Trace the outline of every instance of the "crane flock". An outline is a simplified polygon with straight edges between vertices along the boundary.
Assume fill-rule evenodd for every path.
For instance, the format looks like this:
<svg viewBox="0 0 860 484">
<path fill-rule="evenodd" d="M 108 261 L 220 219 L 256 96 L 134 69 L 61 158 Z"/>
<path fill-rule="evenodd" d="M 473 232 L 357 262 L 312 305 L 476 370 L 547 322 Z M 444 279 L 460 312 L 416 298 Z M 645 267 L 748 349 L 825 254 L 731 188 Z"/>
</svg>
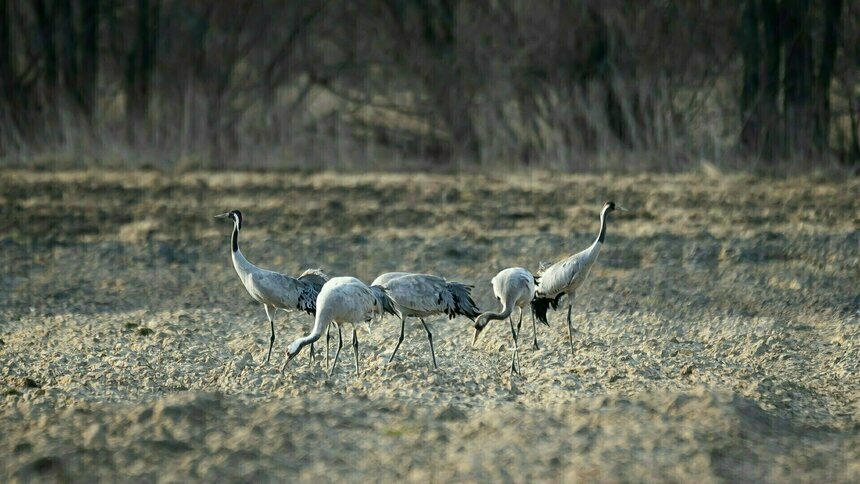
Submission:
<svg viewBox="0 0 860 484">
<path fill-rule="evenodd" d="M 431 329 L 423 318 L 445 314 L 450 320 L 460 315 L 474 321 L 473 347 L 482 332 L 492 320 L 509 320 L 513 343 L 510 374 L 521 374 L 518 341 L 525 307 L 529 306 L 531 311 L 534 350 L 538 350 L 536 319 L 549 327 L 548 309 L 556 309 L 566 295 L 568 340 L 572 354 L 574 350 L 571 314 L 576 291 L 585 282 L 605 240 L 609 214 L 617 209 L 627 211 L 610 200 L 604 204 L 600 214 L 600 230 L 594 242 L 584 250 L 550 265 L 542 264 L 536 275 L 521 266 L 502 269 L 491 281 L 494 294 L 502 306 L 500 311 L 481 311 L 471 296 L 473 286 L 434 275 L 404 272 L 390 272 L 379 275 L 369 286 L 354 277 L 329 277 L 319 269 L 307 269 L 296 278 L 260 268 L 247 260 L 239 249 L 238 238 L 243 223 L 242 212 L 235 210 L 215 216 L 232 220 L 234 227 L 231 238 L 231 257 L 234 268 L 248 293 L 255 301 L 263 304 L 271 329 L 271 334 L 265 364 L 269 364 L 275 339 L 274 314 L 277 309 L 302 311 L 314 316 L 314 324 L 309 334 L 292 341 L 288 346 L 282 372 L 305 346 L 310 346 L 309 363 L 314 360 L 314 343 L 326 332 L 325 364 L 329 376 L 334 372 L 343 343 L 341 325 L 349 323 L 352 328 L 352 344 L 356 376 L 360 374 L 357 324 L 380 319 L 386 313 L 400 319 L 400 330 L 398 339 L 388 359 L 388 364 L 392 363 L 404 339 L 407 317 L 418 318 L 427 335 L 433 369 L 438 368 Z M 333 324 L 338 332 L 338 344 L 333 361 L 329 364 L 330 329 Z M 519 311 L 517 325 L 512 321 L 515 308 Z"/>
</svg>

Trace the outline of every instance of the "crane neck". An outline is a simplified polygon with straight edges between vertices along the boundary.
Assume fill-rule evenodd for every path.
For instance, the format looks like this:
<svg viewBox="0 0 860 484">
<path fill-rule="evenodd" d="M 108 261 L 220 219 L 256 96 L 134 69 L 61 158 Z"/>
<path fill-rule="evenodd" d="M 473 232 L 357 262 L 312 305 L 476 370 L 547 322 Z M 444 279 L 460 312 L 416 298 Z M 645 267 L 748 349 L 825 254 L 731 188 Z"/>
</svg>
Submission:
<svg viewBox="0 0 860 484">
<path fill-rule="evenodd" d="M 604 209 L 601 213 L 600 222 L 601 220 L 601 225 L 599 233 L 597 238 L 594 244 L 598 243 L 602 244 L 605 240 L 607 225 L 607 212 L 608 208 L 604 208 Z"/>
<path fill-rule="evenodd" d="M 315 322 L 311 332 L 309 335 L 296 339 L 289 347 L 290 351 L 295 345 L 295 353 L 298 353 L 304 346 L 316 342 L 321 336 L 324 329 L 326 329 L 331 322 L 331 318 L 326 308 L 318 308 L 315 317 Z"/>
<path fill-rule="evenodd" d="M 231 250 L 232 248 L 231 256 L 235 270 L 242 280 L 244 281 L 247 274 L 259 270 L 258 268 L 248 261 L 239 249 L 238 244 L 239 229 L 237 223 L 234 227 L 231 239 Z"/>
<path fill-rule="evenodd" d="M 322 333 L 316 333 L 300 338 L 295 341 L 299 344 L 296 348 L 296 353 L 306 346 L 315 342 L 320 339 Z"/>
<path fill-rule="evenodd" d="M 482 328 L 492 320 L 503 320 L 509 317 L 513 311 L 513 306 L 511 305 L 505 304 L 501 312 L 487 312 L 483 313 L 485 324 L 480 327 Z"/>
<path fill-rule="evenodd" d="M 238 242 L 239 232 L 239 224 L 237 221 L 234 225 L 234 229 L 232 233 L 231 242 L 232 252 L 235 253 L 239 252 Z"/>
</svg>

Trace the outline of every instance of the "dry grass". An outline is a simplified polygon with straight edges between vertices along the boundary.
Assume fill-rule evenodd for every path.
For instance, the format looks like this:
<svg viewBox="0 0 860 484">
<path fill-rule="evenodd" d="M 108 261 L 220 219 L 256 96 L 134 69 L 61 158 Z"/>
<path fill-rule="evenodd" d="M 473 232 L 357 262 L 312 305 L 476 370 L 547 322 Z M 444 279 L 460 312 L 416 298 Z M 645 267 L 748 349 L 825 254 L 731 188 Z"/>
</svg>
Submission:
<svg viewBox="0 0 860 484">
<path fill-rule="evenodd" d="M 675 175 L 562 175 L 541 171 L 519 174 L 316 174 L 86 171 L 53 172 L 3 171 L 0 294 L 0 402 L 0 474 L 6 480 L 286 480 L 647 480 L 855 481 L 859 478 L 860 306 L 856 284 L 860 266 L 860 183 L 856 178 L 758 177 L 707 171 Z M 389 269 L 426 271 L 473 283 L 480 307 L 495 307 L 488 281 L 498 269 L 516 264 L 531 268 L 586 246 L 595 235 L 599 205 L 610 197 L 633 210 L 612 220 L 603 254 L 574 308 L 576 355 L 569 354 L 561 311 L 552 315 L 552 328 L 538 328 L 542 350 L 531 350 L 531 323 L 526 319 L 521 379 L 507 375 L 509 334 L 503 324 L 490 327 L 475 350 L 468 347 L 472 330 L 467 320 L 434 321 L 440 371 L 431 372 L 423 332 L 412 326 L 393 366 L 383 364 L 398 331 L 390 319 L 360 334 L 364 374 L 354 379 L 348 351 L 332 380 L 302 355 L 285 375 L 262 365 L 268 335 L 263 310 L 246 296 L 228 261 L 229 224 L 211 217 L 232 207 L 244 210 L 243 253 L 262 266 L 292 273 L 311 266 L 368 280 Z M 274 361 L 279 362 L 288 341 L 309 328 L 309 317 L 280 314 Z"/>
</svg>

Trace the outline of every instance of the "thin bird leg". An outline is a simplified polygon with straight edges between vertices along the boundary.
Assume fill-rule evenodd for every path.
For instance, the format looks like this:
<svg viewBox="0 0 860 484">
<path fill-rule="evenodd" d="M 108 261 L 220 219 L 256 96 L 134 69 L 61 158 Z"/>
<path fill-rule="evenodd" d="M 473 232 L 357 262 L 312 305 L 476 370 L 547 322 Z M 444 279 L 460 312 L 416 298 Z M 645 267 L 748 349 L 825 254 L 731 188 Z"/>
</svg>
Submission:
<svg viewBox="0 0 860 484">
<path fill-rule="evenodd" d="M 435 353 L 432 334 L 429 328 L 426 324 L 423 318 L 419 318 L 427 334 L 430 347 L 431 351 L 432 360 L 434 369 L 438 369 L 437 362 L 436 363 Z"/>
<path fill-rule="evenodd" d="M 329 344 L 331 336 L 330 333 L 331 325 L 330 323 L 327 327 L 326 332 L 326 337 L 325 360 L 325 365 L 327 371 L 329 368 Z"/>
<path fill-rule="evenodd" d="M 389 365 L 391 363 L 397 352 L 401 344 L 404 339 L 405 329 L 405 317 L 401 317 L 401 324 L 399 338 L 397 343 L 388 361 Z"/>
<path fill-rule="evenodd" d="M 357 335 L 357 331 L 355 327 L 353 327 L 352 344 L 354 355 L 355 362 L 356 376 L 360 376 L 359 365 L 359 345 Z"/>
<path fill-rule="evenodd" d="M 519 318 L 518 323 L 516 327 L 515 344 L 517 351 L 517 359 L 518 375 L 521 369 L 518 352 L 518 339 L 521 332 L 521 328 L 523 316 L 523 310 L 520 306 L 519 311 Z"/>
<path fill-rule="evenodd" d="M 333 362 L 331 367 L 329 370 L 329 376 L 331 376 L 336 366 L 338 360 L 339 354 L 343 345 L 342 336 L 340 325 L 337 325 L 338 333 L 338 344 Z"/>
<path fill-rule="evenodd" d="M 538 343 L 537 336 L 536 323 L 534 314 L 534 310 L 532 308 L 531 313 L 532 322 L 534 339 L 533 342 L 533 346 L 534 350 L 538 350 L 540 349 Z"/>
<path fill-rule="evenodd" d="M 271 313 L 269 309 L 269 305 L 264 304 L 264 306 L 268 320 L 269 320 L 271 329 L 270 343 L 265 364 L 268 365 L 270 361 L 270 357 L 275 339 L 274 318 L 274 314 L 277 309 L 273 307 Z"/>
<path fill-rule="evenodd" d="M 315 352 L 314 343 L 311 343 L 309 349 L 310 349 L 308 363 L 309 368 L 315 360 Z"/>
<path fill-rule="evenodd" d="M 517 334 L 513 322 L 512 317 L 509 317 L 509 321 L 512 333 L 514 344 L 514 352 L 512 357 L 511 368 L 511 374 L 519 374 L 519 360 L 518 355 Z"/>
<path fill-rule="evenodd" d="M 568 308 L 567 318 L 567 322 L 569 338 L 569 343 L 572 354 L 575 354 L 572 336 L 572 324 L 571 317 L 572 305 L 571 301 Z"/>
</svg>

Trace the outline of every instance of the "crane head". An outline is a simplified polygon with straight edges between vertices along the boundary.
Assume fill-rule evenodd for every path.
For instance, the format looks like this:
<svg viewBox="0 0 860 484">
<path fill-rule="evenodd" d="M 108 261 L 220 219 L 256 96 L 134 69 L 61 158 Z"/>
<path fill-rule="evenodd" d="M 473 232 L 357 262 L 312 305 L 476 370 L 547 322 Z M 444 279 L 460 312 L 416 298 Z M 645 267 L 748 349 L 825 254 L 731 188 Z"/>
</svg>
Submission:
<svg viewBox="0 0 860 484">
<path fill-rule="evenodd" d="M 239 229 L 241 229 L 242 223 L 242 213 L 238 210 L 231 210 L 230 212 L 219 214 L 214 217 L 217 218 L 228 218 L 232 220 L 236 224 L 237 224 Z"/>
<path fill-rule="evenodd" d="M 617 209 L 623 211 L 628 211 L 627 209 L 619 205 L 618 205 L 613 201 L 608 201 L 604 204 L 603 211 L 606 213 L 611 212 Z"/>
<path fill-rule="evenodd" d="M 292 359 L 296 357 L 300 350 L 301 350 L 302 346 L 299 341 L 297 341 L 288 346 L 287 353 L 287 357 L 281 369 L 282 373 L 284 372 L 288 364 Z"/>
<path fill-rule="evenodd" d="M 474 347 L 481 333 L 485 328 L 488 322 L 488 319 L 484 313 L 478 316 L 475 322 L 474 329 L 475 327 L 475 333 L 473 338 L 472 345 Z"/>
</svg>

